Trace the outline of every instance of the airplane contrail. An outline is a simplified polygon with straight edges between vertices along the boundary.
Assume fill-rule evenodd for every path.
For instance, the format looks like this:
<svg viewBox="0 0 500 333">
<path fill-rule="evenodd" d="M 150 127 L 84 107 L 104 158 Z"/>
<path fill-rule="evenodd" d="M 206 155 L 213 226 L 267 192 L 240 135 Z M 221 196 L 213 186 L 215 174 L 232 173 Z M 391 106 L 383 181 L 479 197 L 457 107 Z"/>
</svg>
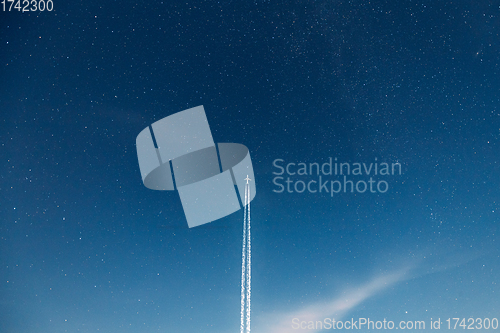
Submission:
<svg viewBox="0 0 500 333">
<path fill-rule="evenodd" d="M 242 264 L 241 287 L 241 311 L 240 315 L 241 319 L 240 324 L 240 333 L 244 333 L 245 323 L 245 298 L 246 268 L 246 227 L 247 207 L 248 206 L 244 205 L 244 211 L 243 234 L 242 257 Z M 245 205 L 247 200 L 246 195 L 246 187 L 245 190 Z"/>
<path fill-rule="evenodd" d="M 247 220 L 247 249 L 248 253 L 247 264 L 247 307 L 246 312 L 247 310 L 247 333 L 250 332 L 250 321 L 251 299 L 251 238 L 250 229 L 251 225 L 250 220 L 250 188 L 247 184 L 247 204 L 248 208 L 247 211 L 248 215 Z"/>
<path fill-rule="evenodd" d="M 244 210 L 243 233 L 242 258 L 241 292 L 240 333 L 250 333 L 251 294 L 251 245 L 250 222 L 250 187 L 248 183 L 250 179 L 247 175 L 245 190 Z"/>
</svg>

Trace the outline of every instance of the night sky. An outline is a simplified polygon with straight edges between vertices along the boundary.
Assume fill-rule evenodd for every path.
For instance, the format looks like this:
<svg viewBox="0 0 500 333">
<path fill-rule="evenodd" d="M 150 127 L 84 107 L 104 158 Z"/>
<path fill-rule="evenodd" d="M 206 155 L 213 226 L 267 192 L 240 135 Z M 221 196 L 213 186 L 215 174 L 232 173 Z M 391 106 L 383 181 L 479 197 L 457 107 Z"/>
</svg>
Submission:
<svg viewBox="0 0 500 333">
<path fill-rule="evenodd" d="M 136 135 L 151 123 L 183 110 L 203 104 L 215 142 L 238 142 L 249 148 L 255 174 L 256 196 L 252 203 L 252 331 L 257 333 L 320 332 L 332 330 L 294 329 L 293 321 L 352 320 L 425 321 L 425 332 L 430 331 L 430 321 L 440 318 L 444 332 L 447 318 L 474 318 L 500 319 L 500 2 L 492 0 L 424 1 L 182 1 L 53 1 L 53 11 L 23 13 L 0 11 L 0 333 L 119 332 L 238 332 L 240 321 L 240 285 L 243 210 L 200 227 L 189 229 L 177 191 L 152 191 L 143 186 L 135 146 Z M 343 182 L 343 175 L 283 175 L 273 162 L 297 173 L 299 163 L 327 163 L 330 159 L 348 163 L 401 163 L 401 174 L 371 176 L 388 184 L 387 192 L 296 192 L 293 186 L 318 180 Z M 349 174 L 346 180 L 367 181 L 370 176 Z M 291 194 L 286 188 L 286 178 L 291 180 Z"/>
</svg>

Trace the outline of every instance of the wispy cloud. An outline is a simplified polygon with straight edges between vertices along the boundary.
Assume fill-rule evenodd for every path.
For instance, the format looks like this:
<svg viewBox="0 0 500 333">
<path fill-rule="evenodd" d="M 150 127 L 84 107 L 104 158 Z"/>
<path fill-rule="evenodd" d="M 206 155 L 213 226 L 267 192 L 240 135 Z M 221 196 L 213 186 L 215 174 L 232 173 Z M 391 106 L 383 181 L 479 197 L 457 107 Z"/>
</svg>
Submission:
<svg viewBox="0 0 500 333">
<path fill-rule="evenodd" d="M 314 330 L 304 330 L 291 327 L 293 318 L 297 318 L 301 321 L 322 321 L 326 318 L 334 318 L 338 320 L 359 304 L 385 289 L 401 281 L 411 278 L 409 272 L 412 267 L 405 267 L 405 268 L 375 277 L 366 283 L 362 284 L 355 288 L 348 289 L 341 293 L 341 295 L 330 301 L 313 304 L 298 310 L 271 316 L 265 318 L 261 324 L 266 327 L 264 332 L 274 333 L 309 332 L 314 332 Z"/>
<path fill-rule="evenodd" d="M 318 331 L 311 329 L 302 329 L 292 326 L 292 320 L 297 317 L 300 322 L 322 321 L 326 318 L 332 318 L 340 320 L 361 303 L 386 289 L 402 281 L 418 278 L 450 269 L 467 263 L 480 257 L 485 252 L 481 251 L 458 251 L 445 242 L 443 244 L 435 245 L 429 248 L 409 252 L 406 256 L 402 256 L 399 251 L 396 255 L 387 254 L 381 257 L 390 258 L 389 262 L 399 268 L 387 271 L 388 273 L 375 275 L 368 281 L 355 287 L 344 290 L 332 300 L 314 303 L 295 310 L 267 315 L 258 319 L 260 331 L 266 333 L 290 333 L 305 332 L 312 333 Z"/>
</svg>

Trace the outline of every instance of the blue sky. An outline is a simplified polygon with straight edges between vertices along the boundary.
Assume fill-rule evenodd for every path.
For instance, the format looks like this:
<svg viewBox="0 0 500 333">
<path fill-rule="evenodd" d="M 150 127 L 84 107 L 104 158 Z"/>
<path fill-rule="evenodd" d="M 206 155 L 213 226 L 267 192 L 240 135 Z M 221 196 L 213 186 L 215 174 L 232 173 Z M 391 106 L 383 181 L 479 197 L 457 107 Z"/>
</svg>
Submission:
<svg viewBox="0 0 500 333">
<path fill-rule="evenodd" d="M 252 330 L 257 333 L 314 331 L 293 329 L 293 321 L 363 318 L 395 321 L 425 321 L 427 332 L 431 318 L 500 318 L 498 220 L 500 197 L 499 133 L 500 8 L 491 2 L 338 1 L 170 2 L 54 2 L 54 10 L 37 13 L 0 12 L 0 101 L 2 116 L 0 120 L 0 331 L 5 332 L 234 332 L 239 330 L 241 259 L 243 210 L 206 225 L 189 230 L 177 192 L 151 191 L 142 185 L 134 138 L 149 124 L 185 109 L 203 104 L 215 142 L 233 142 L 247 145 L 253 162 L 257 194 L 252 203 Z M 287 163 L 325 163 L 330 157 L 349 163 L 401 163 L 402 175 L 378 175 L 390 185 L 386 193 L 276 193 L 274 160 L 280 159 Z M 293 175 L 293 181 L 317 180 L 317 176 Z M 365 176 L 352 176 L 352 181 L 367 180 Z"/>
</svg>

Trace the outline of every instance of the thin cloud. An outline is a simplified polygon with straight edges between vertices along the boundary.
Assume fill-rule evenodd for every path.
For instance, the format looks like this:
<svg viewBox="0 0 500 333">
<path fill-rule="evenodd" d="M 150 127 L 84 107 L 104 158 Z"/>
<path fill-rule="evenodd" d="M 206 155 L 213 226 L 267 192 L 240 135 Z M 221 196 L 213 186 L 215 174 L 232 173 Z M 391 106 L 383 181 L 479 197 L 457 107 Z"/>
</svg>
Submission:
<svg viewBox="0 0 500 333">
<path fill-rule="evenodd" d="M 336 298 L 328 302 L 318 302 L 297 310 L 285 312 L 279 314 L 267 315 L 259 323 L 261 327 L 266 327 L 262 332 L 269 333 L 289 333 L 306 332 L 311 333 L 319 331 L 314 329 L 299 329 L 296 325 L 292 327 L 292 320 L 297 317 L 299 322 L 322 321 L 326 318 L 332 318 L 336 320 L 341 320 L 346 314 L 364 301 L 383 291 L 383 290 L 402 281 L 418 278 L 426 275 L 433 274 L 465 264 L 480 257 L 483 253 L 480 251 L 462 251 L 459 256 L 456 250 L 447 250 L 446 246 L 441 245 L 411 253 L 411 258 L 393 258 L 392 262 L 399 262 L 403 268 L 393 270 L 388 273 L 375 276 L 369 281 L 354 288 L 350 288 L 345 290 Z M 402 262 L 406 262 L 405 266 Z"/>
<path fill-rule="evenodd" d="M 334 318 L 337 320 L 343 317 L 349 311 L 367 299 L 387 288 L 399 282 L 410 278 L 409 273 L 411 268 L 408 267 L 403 269 L 386 274 L 378 276 L 356 288 L 345 290 L 342 295 L 329 302 L 317 303 L 298 310 L 280 314 L 265 318 L 262 326 L 267 326 L 265 332 L 273 333 L 314 332 L 317 330 L 294 328 L 292 326 L 292 319 L 297 318 L 301 321 L 322 321 L 326 318 Z"/>
</svg>

